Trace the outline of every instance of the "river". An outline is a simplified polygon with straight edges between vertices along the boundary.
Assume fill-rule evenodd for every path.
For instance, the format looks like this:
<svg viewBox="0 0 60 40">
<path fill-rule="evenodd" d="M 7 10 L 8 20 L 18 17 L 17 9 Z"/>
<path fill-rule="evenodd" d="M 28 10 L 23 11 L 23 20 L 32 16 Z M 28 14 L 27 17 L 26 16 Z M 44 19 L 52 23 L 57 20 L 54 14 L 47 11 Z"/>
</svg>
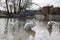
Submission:
<svg viewBox="0 0 60 40">
<path fill-rule="evenodd" d="M 26 19 L 12 18 L 0 18 L 0 40 L 60 40 L 60 25 L 59 27 L 60 23 L 60 22 L 55 22 L 57 23 L 53 25 L 52 28 L 52 32 L 49 32 L 48 29 L 49 25 L 48 27 L 47 22 L 38 20 L 36 18 L 35 23 L 36 23 L 35 27 L 31 28 L 33 29 L 28 31 L 23 30 L 24 26 L 27 21 L 28 20 L 29 21 L 33 19 Z"/>
</svg>

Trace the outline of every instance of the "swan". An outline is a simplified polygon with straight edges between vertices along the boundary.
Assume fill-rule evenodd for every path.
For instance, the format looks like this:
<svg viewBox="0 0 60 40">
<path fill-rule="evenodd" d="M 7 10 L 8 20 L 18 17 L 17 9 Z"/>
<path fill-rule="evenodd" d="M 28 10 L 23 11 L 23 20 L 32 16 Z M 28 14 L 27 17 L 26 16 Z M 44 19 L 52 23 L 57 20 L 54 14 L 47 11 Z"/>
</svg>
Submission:
<svg viewBox="0 0 60 40">
<path fill-rule="evenodd" d="M 50 21 L 46 24 L 50 26 L 51 24 L 51 26 L 57 23 L 53 21 Z"/>
<path fill-rule="evenodd" d="M 35 27 L 36 24 L 34 20 L 33 21 L 27 22 L 24 27 L 25 30 L 31 30 L 31 28 Z"/>
<path fill-rule="evenodd" d="M 47 23 L 48 27 L 49 25 L 48 30 L 50 36 L 52 32 L 52 26 L 57 23 L 53 21 L 50 21 Z"/>
</svg>

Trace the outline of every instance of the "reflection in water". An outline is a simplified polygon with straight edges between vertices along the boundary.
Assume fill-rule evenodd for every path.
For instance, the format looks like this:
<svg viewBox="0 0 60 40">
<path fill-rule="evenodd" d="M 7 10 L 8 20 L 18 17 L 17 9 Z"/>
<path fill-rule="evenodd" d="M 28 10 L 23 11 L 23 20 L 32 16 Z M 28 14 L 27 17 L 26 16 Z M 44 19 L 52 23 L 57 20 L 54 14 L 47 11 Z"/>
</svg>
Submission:
<svg viewBox="0 0 60 40">
<path fill-rule="evenodd" d="M 32 39 L 30 40 L 34 40 L 35 34 L 36 34 L 35 31 L 31 30 L 25 30 L 26 33 L 30 36 L 32 36 Z"/>
<path fill-rule="evenodd" d="M 20 28 L 20 23 L 21 25 L 20 20 L 19 18 L 17 25 L 18 23 L 18 31 Z"/>
<path fill-rule="evenodd" d="M 25 19 L 25 20 L 17 18 L 4 18 L 0 19 L 0 33 L 1 31 L 0 36 L 0 40 L 59 40 L 60 38 L 60 22 L 57 22 L 53 25 L 49 25 L 48 27 L 47 22 L 45 22 L 38 20 L 34 20 L 35 24 L 36 23 L 35 27 L 32 27 L 31 30 L 24 30 L 24 26 L 26 23 L 31 21 L 32 19 Z M 28 20 L 28 21 L 27 22 L 27 20 Z M 33 22 L 34 21 L 32 21 L 32 22 Z M 49 36 L 50 35 L 52 36 Z"/>
<path fill-rule="evenodd" d="M 60 23 L 59 25 L 59 31 L 60 29 Z"/>
<path fill-rule="evenodd" d="M 5 32 L 3 33 L 7 34 L 7 30 L 9 18 L 6 20 L 6 23 Z"/>
<path fill-rule="evenodd" d="M 52 32 L 52 25 L 49 25 L 48 29 L 47 29 L 49 33 L 50 36 Z"/>
<path fill-rule="evenodd" d="M 25 30 L 26 34 L 27 32 L 28 34 L 33 36 L 34 38 L 35 36 L 35 31 L 31 30 Z"/>
</svg>

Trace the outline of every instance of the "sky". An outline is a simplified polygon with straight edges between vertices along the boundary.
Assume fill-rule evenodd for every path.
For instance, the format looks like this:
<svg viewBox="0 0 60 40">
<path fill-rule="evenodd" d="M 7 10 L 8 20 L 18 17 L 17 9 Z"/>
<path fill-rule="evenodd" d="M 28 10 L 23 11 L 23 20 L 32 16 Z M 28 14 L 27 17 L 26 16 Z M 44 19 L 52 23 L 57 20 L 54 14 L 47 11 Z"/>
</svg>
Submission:
<svg viewBox="0 0 60 40">
<path fill-rule="evenodd" d="M 42 7 L 45 6 L 50 5 L 48 6 L 53 5 L 55 6 L 53 7 L 60 7 L 60 0 L 33 0 L 32 2 L 36 3 L 37 4 Z M 33 8 L 37 9 L 39 8 L 39 7 L 35 5 L 34 4 L 32 8 L 35 9 Z"/>
<path fill-rule="evenodd" d="M 33 0 L 34 3 L 36 3 L 41 6 L 44 6 L 49 4 L 50 5 L 59 6 L 60 3 L 59 0 Z"/>
<path fill-rule="evenodd" d="M 48 5 L 54 5 L 56 7 L 60 7 L 60 0 L 32 0 L 32 2 L 37 4 L 40 6 L 33 5 L 32 5 L 31 9 L 39 9 L 39 6 L 42 7 Z M 1 10 L 4 10 L 4 8 L 0 7 Z M 1 1 L 4 2 L 4 0 Z"/>
</svg>

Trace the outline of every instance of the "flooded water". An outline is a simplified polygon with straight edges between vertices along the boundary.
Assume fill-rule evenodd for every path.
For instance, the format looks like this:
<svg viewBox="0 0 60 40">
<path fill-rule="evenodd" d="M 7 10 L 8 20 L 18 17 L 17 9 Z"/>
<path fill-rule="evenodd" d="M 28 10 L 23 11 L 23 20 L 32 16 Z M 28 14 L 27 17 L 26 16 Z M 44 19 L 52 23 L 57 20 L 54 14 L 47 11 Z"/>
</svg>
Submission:
<svg viewBox="0 0 60 40">
<path fill-rule="evenodd" d="M 36 23 L 35 27 L 34 27 L 30 30 L 26 30 L 28 31 L 24 30 L 24 26 L 26 22 L 33 20 L 31 19 L 26 19 L 26 20 L 15 18 L 0 18 L 0 40 L 60 40 L 60 22 L 56 22 L 52 27 L 53 28 L 48 29 L 49 27 L 47 24 L 47 22 L 38 20 L 37 19 L 33 21 Z"/>
</svg>

